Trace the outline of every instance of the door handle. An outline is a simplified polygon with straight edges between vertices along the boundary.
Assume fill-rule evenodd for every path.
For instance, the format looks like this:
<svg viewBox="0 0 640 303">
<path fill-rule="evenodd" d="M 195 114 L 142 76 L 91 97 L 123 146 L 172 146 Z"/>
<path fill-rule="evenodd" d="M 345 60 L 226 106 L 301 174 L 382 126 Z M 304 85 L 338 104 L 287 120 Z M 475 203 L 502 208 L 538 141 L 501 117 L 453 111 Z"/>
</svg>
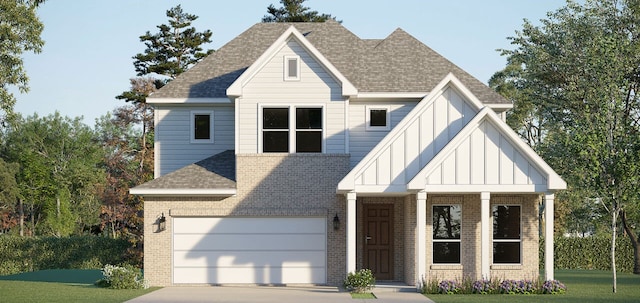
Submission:
<svg viewBox="0 0 640 303">
<path fill-rule="evenodd" d="M 368 241 L 372 239 L 372 237 L 368 236 L 366 236 L 365 239 L 365 244 L 368 244 Z"/>
</svg>

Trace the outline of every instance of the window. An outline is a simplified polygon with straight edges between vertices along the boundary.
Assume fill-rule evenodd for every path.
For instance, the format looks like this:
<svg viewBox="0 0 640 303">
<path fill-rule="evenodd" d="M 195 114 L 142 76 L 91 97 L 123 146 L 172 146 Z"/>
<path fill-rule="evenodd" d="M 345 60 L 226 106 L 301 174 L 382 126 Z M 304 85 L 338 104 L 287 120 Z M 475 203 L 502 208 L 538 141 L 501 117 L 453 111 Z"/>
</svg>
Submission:
<svg viewBox="0 0 640 303">
<path fill-rule="evenodd" d="M 289 108 L 263 108 L 263 152 L 289 152 Z"/>
<path fill-rule="evenodd" d="M 389 107 L 370 106 L 366 106 L 366 130 L 373 131 L 386 131 L 390 130 L 389 112 Z"/>
<path fill-rule="evenodd" d="M 213 143 L 213 111 L 191 111 L 191 135 L 190 139 L 191 143 Z"/>
<path fill-rule="evenodd" d="M 266 153 L 275 152 L 322 153 L 323 131 L 323 111 L 322 107 L 297 107 L 293 108 L 285 107 L 264 107 L 262 110 L 262 151 Z M 290 124 L 296 125 L 292 130 Z M 291 122 L 292 117 L 295 119 Z"/>
<path fill-rule="evenodd" d="M 298 56 L 285 56 L 284 59 L 284 80 L 287 81 L 295 81 L 300 80 L 300 61 Z"/>
<path fill-rule="evenodd" d="M 493 216 L 493 263 L 513 264 L 517 264 L 521 263 L 521 207 L 512 205 L 497 205 L 492 208 Z"/>
<path fill-rule="evenodd" d="M 433 262 L 435 264 L 460 264 L 461 232 L 461 205 L 433 205 Z"/>
</svg>

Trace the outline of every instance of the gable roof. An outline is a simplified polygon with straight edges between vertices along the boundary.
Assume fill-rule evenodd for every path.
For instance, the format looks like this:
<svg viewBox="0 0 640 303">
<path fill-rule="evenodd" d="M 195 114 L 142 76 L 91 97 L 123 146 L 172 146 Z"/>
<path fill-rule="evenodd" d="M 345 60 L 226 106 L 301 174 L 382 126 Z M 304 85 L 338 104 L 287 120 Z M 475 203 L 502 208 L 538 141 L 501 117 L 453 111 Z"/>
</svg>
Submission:
<svg viewBox="0 0 640 303">
<path fill-rule="evenodd" d="M 373 191 L 392 192 L 406 192 L 406 183 L 439 152 L 453 136 L 459 132 L 484 106 L 451 72 L 443 78 L 435 88 L 425 97 L 341 180 L 337 188 L 338 193 L 366 187 Z M 457 108 L 458 114 L 455 118 L 457 122 L 449 121 L 449 118 L 454 118 L 453 112 L 442 115 L 434 110 L 437 102 L 441 106 L 443 102 L 451 103 L 451 100 L 442 99 L 451 88 L 463 99 L 458 100 Z M 392 148 L 396 149 L 396 154 L 393 158 L 393 163 L 389 153 Z M 389 173 L 393 171 L 392 176 L 380 176 L 380 172 Z M 438 132 L 434 129 L 436 124 L 440 125 Z M 415 138 L 407 141 L 404 137 Z M 368 178 L 376 182 L 367 182 Z M 377 176 L 367 176 L 372 173 Z"/>
<path fill-rule="evenodd" d="M 396 30 L 384 39 L 376 40 L 359 38 L 336 21 L 330 20 L 322 23 L 311 22 L 291 23 L 259 23 L 251 27 L 153 94 L 149 98 L 227 98 L 226 90 L 235 81 L 292 26 L 312 45 L 360 92 L 430 92 L 446 74 L 453 73 L 483 102 L 493 104 L 512 104 L 484 84 L 401 29 Z"/>
<path fill-rule="evenodd" d="M 228 150 L 205 159 L 130 189 L 130 194 L 137 195 L 157 195 L 172 196 L 176 195 L 189 196 L 230 196 L 236 194 L 235 152 L 232 150 Z"/>
<path fill-rule="evenodd" d="M 550 190 L 557 190 L 566 189 L 566 182 L 529 146 L 503 121 L 489 108 L 485 107 L 407 184 L 407 190 L 427 190 L 427 192 L 478 192 L 482 191 L 501 192 L 546 192 Z"/>
<path fill-rule="evenodd" d="M 357 94 L 357 89 L 314 47 L 294 26 L 290 26 L 251 66 L 238 78 L 233 82 L 227 90 L 227 95 L 232 96 L 242 96 L 242 87 L 253 78 L 258 71 L 264 67 L 268 62 L 289 40 L 293 39 L 309 52 L 319 64 L 321 64 L 335 80 L 341 84 L 343 96 L 351 96 Z"/>
</svg>

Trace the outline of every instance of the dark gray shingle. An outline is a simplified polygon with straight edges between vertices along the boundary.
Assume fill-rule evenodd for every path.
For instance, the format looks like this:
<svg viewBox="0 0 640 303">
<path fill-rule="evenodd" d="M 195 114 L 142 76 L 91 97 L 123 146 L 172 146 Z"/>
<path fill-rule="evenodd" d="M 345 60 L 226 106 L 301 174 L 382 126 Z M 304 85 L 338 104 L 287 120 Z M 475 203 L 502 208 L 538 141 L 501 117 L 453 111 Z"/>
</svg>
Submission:
<svg viewBox="0 0 640 303">
<path fill-rule="evenodd" d="M 292 25 L 299 31 L 361 92 L 428 92 L 434 87 L 450 72 L 462 81 L 483 103 L 511 103 L 481 82 L 401 29 L 396 30 L 384 39 L 361 39 L 333 20 L 322 23 L 257 23 L 151 96 L 155 98 L 226 98 L 226 89 L 283 33 Z"/>
</svg>

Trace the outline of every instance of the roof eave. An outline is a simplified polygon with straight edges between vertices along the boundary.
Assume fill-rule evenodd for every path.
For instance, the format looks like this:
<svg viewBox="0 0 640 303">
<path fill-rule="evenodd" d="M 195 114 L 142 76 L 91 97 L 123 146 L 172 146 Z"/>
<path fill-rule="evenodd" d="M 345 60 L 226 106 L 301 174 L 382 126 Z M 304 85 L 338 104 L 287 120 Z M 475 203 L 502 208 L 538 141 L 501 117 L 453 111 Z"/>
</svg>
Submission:
<svg viewBox="0 0 640 303">
<path fill-rule="evenodd" d="M 228 197 L 233 196 L 237 194 L 237 190 L 234 188 L 210 189 L 190 189 L 168 188 L 164 189 L 150 188 L 133 188 L 129 190 L 129 193 L 133 195 L 148 196 L 161 196 L 165 197 L 180 196 L 186 196 L 209 197 Z"/>
</svg>

